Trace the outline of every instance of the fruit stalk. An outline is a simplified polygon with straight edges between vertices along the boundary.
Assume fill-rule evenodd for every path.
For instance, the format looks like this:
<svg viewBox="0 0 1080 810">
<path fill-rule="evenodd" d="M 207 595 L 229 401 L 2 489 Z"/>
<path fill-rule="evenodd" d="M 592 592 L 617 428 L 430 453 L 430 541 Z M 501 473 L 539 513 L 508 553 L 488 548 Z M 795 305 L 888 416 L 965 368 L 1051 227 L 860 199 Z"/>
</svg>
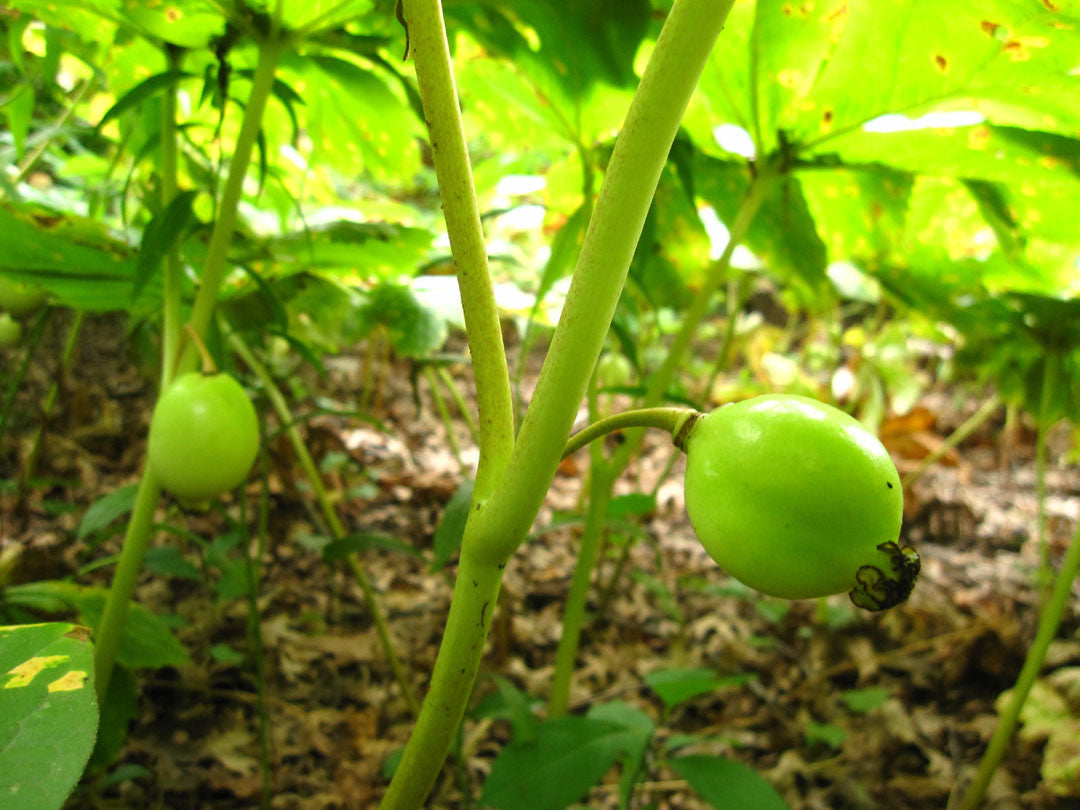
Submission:
<svg viewBox="0 0 1080 810">
<path fill-rule="evenodd" d="M 696 411 L 682 407 L 653 407 L 621 412 L 598 420 L 570 437 L 564 448 L 562 457 L 565 458 L 596 439 L 611 432 L 634 427 L 642 428 L 651 427 L 668 431 L 676 442 L 679 435 L 683 433 L 687 421 L 697 415 Z"/>
</svg>

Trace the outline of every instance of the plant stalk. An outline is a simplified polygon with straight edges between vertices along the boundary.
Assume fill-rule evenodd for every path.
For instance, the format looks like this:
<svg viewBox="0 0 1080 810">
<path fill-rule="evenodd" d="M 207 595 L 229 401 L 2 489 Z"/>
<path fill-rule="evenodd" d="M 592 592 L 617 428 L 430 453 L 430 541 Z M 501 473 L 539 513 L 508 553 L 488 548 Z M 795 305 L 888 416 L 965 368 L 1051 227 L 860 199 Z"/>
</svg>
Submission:
<svg viewBox="0 0 1080 810">
<path fill-rule="evenodd" d="M 510 457 L 514 441 L 514 417 L 506 356 L 474 185 L 440 0 L 404 0 L 403 6 L 416 72 L 419 92 L 429 132 L 429 137 L 460 293 L 473 364 L 480 419 L 477 439 L 481 454 L 473 494 L 474 502 L 483 502 L 495 488 Z"/>
<path fill-rule="evenodd" d="M 700 323 L 706 315 L 711 298 L 727 274 L 734 249 L 744 238 L 776 175 L 772 164 L 767 162 L 757 174 L 729 231 L 729 242 L 712 268 L 688 313 L 662 365 L 653 375 L 647 388 L 642 409 L 617 414 L 588 427 L 571 438 L 564 452 L 568 454 L 606 430 L 605 421 L 626 419 L 630 414 L 653 413 L 681 413 L 685 416 L 694 412 L 684 409 L 655 407 L 661 400 Z M 626 439 L 613 456 L 604 463 L 608 492 L 602 497 L 605 512 L 611 497 L 611 489 L 640 447 L 646 426 L 666 427 L 662 424 L 646 423 L 624 425 L 629 428 Z M 580 631 L 574 631 L 574 624 L 581 621 L 572 614 L 569 603 L 564 616 L 556 674 L 567 680 L 567 687 L 559 686 L 568 690 L 568 681 L 572 674 L 564 675 L 558 670 L 560 660 L 563 666 L 575 660 Z M 595 557 L 592 553 L 593 559 L 587 570 L 581 570 L 581 559 L 575 569 L 575 580 L 590 581 Z M 681 449 L 680 430 L 672 430 L 674 443 Z M 590 502 L 586 520 L 592 519 L 596 512 Z M 559 709 L 554 684 L 552 700 L 555 709 Z M 590 497 L 596 497 L 595 489 L 590 488 Z M 629 543 L 623 559 L 628 559 Z M 684 417 L 678 427 L 686 423 Z M 559 695 L 559 701 L 568 699 Z M 621 572 L 617 566 L 616 577 Z"/>
<path fill-rule="evenodd" d="M 205 335 L 217 298 L 235 225 L 240 194 L 267 100 L 273 87 L 274 74 L 284 43 L 276 38 L 276 30 L 268 40 L 260 43 L 259 57 L 252 88 L 208 250 L 206 262 L 191 317 L 192 327 L 200 337 Z M 108 595 L 102 621 L 95 638 L 95 672 L 99 697 L 106 695 L 121 634 L 146 549 L 150 543 L 153 513 L 161 494 L 161 484 L 147 464 L 140 481 L 135 507 L 126 531 L 117 568 Z M 198 356 L 194 343 L 189 340 L 174 368 L 174 375 L 193 369 Z"/>
<path fill-rule="evenodd" d="M 499 457 L 480 461 L 496 471 L 492 496 L 475 498 L 465 530 L 450 615 L 420 717 L 380 807 L 384 810 L 415 810 L 423 803 L 441 768 L 465 710 L 479 664 L 506 562 L 527 535 L 556 471 L 565 442 L 601 350 L 644 220 L 686 105 L 733 0 L 676 0 L 661 32 L 614 149 L 600 196 L 591 218 L 568 296 L 533 398 L 505 470 Z M 493 334 L 476 334 L 474 329 L 493 330 L 498 325 L 491 319 L 476 328 L 466 322 L 479 384 L 481 455 L 504 452 L 506 414 L 510 412 L 509 382 L 500 340 Z M 423 50 L 447 49 L 438 3 L 431 0 L 405 1 L 405 10 L 420 72 Z M 479 382 L 480 368 L 492 368 L 497 362 L 501 375 L 497 382 L 499 397 Z M 439 84 L 446 108 L 459 115 L 451 80 Z M 483 356 L 498 349 L 499 359 Z M 491 296 L 489 279 L 482 285 Z"/>
<path fill-rule="evenodd" d="M 449 409 L 439 387 L 438 379 L 430 363 L 423 366 L 423 373 L 431 392 L 432 399 L 444 427 L 451 450 L 462 472 L 467 474 L 467 469 L 462 460 L 460 446 L 453 427 L 453 423 Z"/>
<path fill-rule="evenodd" d="M 120 556 L 112 581 L 100 624 L 95 633 L 94 648 L 95 676 L 99 703 L 104 700 L 113 669 L 131 599 L 135 589 L 145 553 L 153 535 L 152 529 L 154 514 L 162 489 L 157 476 L 150 466 L 146 465 L 139 483 L 134 508 L 127 526 Z"/>
<path fill-rule="evenodd" d="M 271 35 L 270 39 L 260 42 L 258 62 L 252 78 L 252 86 L 241 128 L 236 141 L 228 175 L 218 209 L 217 216 L 207 249 L 207 254 L 190 318 L 191 325 L 200 337 L 205 337 L 217 300 L 227 266 L 228 252 L 236 226 L 238 207 L 251 155 L 260 130 L 263 113 L 272 91 L 278 62 L 285 46 L 284 42 Z M 184 343 L 181 357 L 176 366 L 176 375 L 194 369 L 197 361 L 197 350 L 191 341 Z"/>
<path fill-rule="evenodd" d="M 1041 601 L 1045 601 L 1049 593 L 1052 575 L 1049 545 L 1046 533 L 1046 503 L 1047 434 L 1051 426 L 1050 411 L 1052 389 L 1055 383 L 1057 366 L 1056 355 L 1051 351 L 1044 362 L 1041 386 L 1036 442 L 1037 545 L 1039 552 L 1039 566 L 1037 574 L 1037 585 Z"/>
<path fill-rule="evenodd" d="M 164 258 L 163 271 L 163 290 L 162 365 L 159 391 L 164 391 L 173 379 L 181 335 L 182 269 L 177 250 L 170 250 Z M 161 187 L 162 209 L 166 208 L 178 193 L 177 98 L 176 84 L 172 83 L 166 88 L 163 98 L 161 128 Z M 169 70 L 180 70 L 183 53 L 169 46 L 165 46 Z"/>
<path fill-rule="evenodd" d="M 997 768 L 1005 754 L 1010 740 L 1018 723 L 1020 714 L 1027 697 L 1038 676 L 1050 645 L 1055 637 L 1069 600 L 1073 582 L 1080 568 L 1080 528 L 1072 540 L 1053 585 L 1053 590 L 1041 613 L 1036 634 L 1014 686 L 1008 703 L 999 717 L 998 723 L 981 760 L 975 778 L 960 802 L 957 810 L 976 810 Z"/>
<path fill-rule="evenodd" d="M 589 473 L 590 493 L 588 510 L 573 575 L 564 610 L 561 635 L 556 654 L 555 665 L 548 705 L 548 717 L 556 717 L 565 714 L 568 708 L 571 682 L 574 670 L 591 582 L 607 520 L 607 511 L 613 488 L 612 469 L 603 457 L 601 445 L 593 445 L 590 449 L 591 461 Z"/>
</svg>

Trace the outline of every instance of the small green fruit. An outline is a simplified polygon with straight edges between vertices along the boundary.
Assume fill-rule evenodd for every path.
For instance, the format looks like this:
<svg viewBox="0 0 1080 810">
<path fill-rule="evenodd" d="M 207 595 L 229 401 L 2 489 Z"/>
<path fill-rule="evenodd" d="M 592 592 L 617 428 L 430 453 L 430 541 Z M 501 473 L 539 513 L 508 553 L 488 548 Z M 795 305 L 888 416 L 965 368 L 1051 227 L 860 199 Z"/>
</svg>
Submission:
<svg viewBox="0 0 1080 810">
<path fill-rule="evenodd" d="M 202 502 L 216 497 L 239 486 L 247 477 L 258 452 L 259 437 L 256 413 L 247 393 L 235 379 L 224 373 L 206 375 L 194 372 L 179 376 L 159 399 L 152 416 L 148 450 L 149 462 L 165 489 L 184 502 Z"/>
<path fill-rule="evenodd" d="M 752 398 L 711 412 L 695 422 L 685 442 L 686 455 L 685 498 L 690 521 L 709 554 L 733 577 L 765 594 L 790 599 L 814 598 L 847 590 L 856 605 L 877 611 L 907 599 L 920 566 L 915 550 L 897 545 L 904 500 L 897 471 L 881 442 L 853 417 L 815 400 L 795 395 L 771 395 Z"/>
<path fill-rule="evenodd" d="M 8 311 L 12 316 L 19 317 L 28 314 L 39 308 L 45 301 L 46 297 L 45 293 L 41 288 L 21 282 L 15 282 L 0 275 L 0 308 Z"/>
<path fill-rule="evenodd" d="M 0 348 L 10 348 L 18 344 L 22 335 L 22 325 L 6 312 L 0 314 Z"/>
<path fill-rule="evenodd" d="M 596 370 L 596 385 L 601 388 L 624 386 L 629 385 L 633 378 L 634 368 L 630 360 L 624 355 L 620 353 L 605 353 L 599 359 Z"/>
</svg>

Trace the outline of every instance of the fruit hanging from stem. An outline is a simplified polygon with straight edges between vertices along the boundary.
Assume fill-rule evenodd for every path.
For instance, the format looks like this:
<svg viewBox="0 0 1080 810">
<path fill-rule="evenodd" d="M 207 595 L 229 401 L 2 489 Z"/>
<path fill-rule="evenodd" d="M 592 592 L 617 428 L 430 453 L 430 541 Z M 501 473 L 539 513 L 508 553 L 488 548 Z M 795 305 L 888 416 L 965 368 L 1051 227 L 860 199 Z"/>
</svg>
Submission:
<svg viewBox="0 0 1080 810">
<path fill-rule="evenodd" d="M 861 423 L 839 410 L 810 398 L 791 395 L 758 396 L 714 411 L 695 421 L 681 445 L 687 454 L 685 501 L 691 524 L 709 554 L 736 579 L 768 595 L 791 599 L 812 598 L 847 591 L 855 605 L 871 610 L 883 610 L 907 599 L 921 566 L 915 549 L 897 544 L 901 524 L 903 499 L 899 475 L 885 448 Z"/>
</svg>

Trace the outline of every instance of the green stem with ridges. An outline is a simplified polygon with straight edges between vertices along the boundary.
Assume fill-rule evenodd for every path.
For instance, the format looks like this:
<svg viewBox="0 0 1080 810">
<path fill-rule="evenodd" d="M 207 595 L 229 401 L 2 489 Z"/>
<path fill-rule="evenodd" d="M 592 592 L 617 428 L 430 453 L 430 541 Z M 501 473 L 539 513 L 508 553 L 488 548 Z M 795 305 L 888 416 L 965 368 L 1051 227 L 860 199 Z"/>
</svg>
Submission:
<svg viewBox="0 0 1080 810">
<path fill-rule="evenodd" d="M 485 524 L 499 527 L 499 532 L 485 530 L 480 533 L 500 538 L 480 551 L 498 562 L 507 559 L 525 536 L 543 500 L 560 460 L 561 453 L 601 350 L 650 204 L 685 107 L 732 2 L 697 0 L 682 0 L 673 6 L 640 83 L 615 146 L 579 256 L 566 302 L 519 434 L 505 478 L 489 505 L 477 516 Z"/>
<path fill-rule="evenodd" d="M 1054 583 L 1052 592 L 1042 611 L 1035 637 L 1029 649 L 1007 705 L 1001 713 L 996 727 L 981 761 L 976 775 L 960 803 L 957 810 L 976 810 L 997 768 L 1005 754 L 1025 701 L 1038 676 L 1050 645 L 1055 637 L 1071 594 L 1073 582 L 1080 570 L 1080 528 L 1072 540 Z"/>
<path fill-rule="evenodd" d="M 454 259 L 473 364 L 480 417 L 477 438 L 480 455 L 473 496 L 477 503 L 483 502 L 496 487 L 509 460 L 514 440 L 514 420 L 507 362 L 475 190 L 440 1 L 436 0 L 404 0 L 403 6 L 432 153 L 452 254 Z"/>
<path fill-rule="evenodd" d="M 235 225 L 240 193 L 267 100 L 272 89 L 276 64 L 285 45 L 275 30 L 267 40 L 260 43 L 258 64 L 217 219 L 211 238 L 203 274 L 190 322 L 198 336 L 205 335 L 223 277 L 228 250 Z M 147 464 L 140 480 L 135 507 L 126 530 L 120 557 L 108 595 L 101 623 L 95 635 L 95 674 L 99 697 L 106 695 L 128 609 L 151 535 L 153 513 L 162 492 L 160 481 Z M 188 341 L 183 354 L 174 367 L 174 375 L 194 368 L 198 354 L 193 342 Z"/>
<path fill-rule="evenodd" d="M 428 693 L 412 735 L 380 807 L 384 810 L 415 810 L 421 806 L 441 768 L 465 710 L 482 654 L 505 563 L 527 535 L 559 464 L 562 449 L 602 347 L 649 205 L 685 108 L 733 0 L 676 0 L 657 42 L 614 149 L 603 186 L 588 229 L 564 309 L 534 395 L 506 468 L 494 476 L 495 488 L 489 499 L 475 498 L 463 538 L 454 595 Z M 491 413 L 492 390 L 482 390 L 479 369 L 500 365 L 504 377 L 498 380 L 499 392 L 505 384 L 509 409 L 509 387 L 500 340 L 468 330 L 480 397 L 481 453 L 492 453 L 490 434 L 495 421 L 506 422 L 500 393 L 498 413 Z M 438 4 L 432 0 L 404 3 L 419 72 L 424 50 L 447 48 Z M 452 81 L 446 80 L 426 91 L 446 95 L 445 105 L 458 116 Z M 501 358 L 484 357 L 497 347 Z M 487 330 L 498 328 L 490 322 L 478 327 Z"/>
<path fill-rule="evenodd" d="M 262 383 L 264 390 L 282 425 L 286 425 L 285 433 L 307 478 L 320 509 L 334 539 L 338 541 L 346 539 L 347 533 L 329 497 L 317 468 L 282 391 L 264 364 L 257 359 L 237 332 L 229 332 L 229 345 Z M 380 605 L 374 588 L 355 554 L 350 554 L 344 559 L 357 584 L 374 623 L 389 666 L 406 702 L 414 716 L 419 713 L 419 704 L 393 644 L 388 625 Z"/>
</svg>

